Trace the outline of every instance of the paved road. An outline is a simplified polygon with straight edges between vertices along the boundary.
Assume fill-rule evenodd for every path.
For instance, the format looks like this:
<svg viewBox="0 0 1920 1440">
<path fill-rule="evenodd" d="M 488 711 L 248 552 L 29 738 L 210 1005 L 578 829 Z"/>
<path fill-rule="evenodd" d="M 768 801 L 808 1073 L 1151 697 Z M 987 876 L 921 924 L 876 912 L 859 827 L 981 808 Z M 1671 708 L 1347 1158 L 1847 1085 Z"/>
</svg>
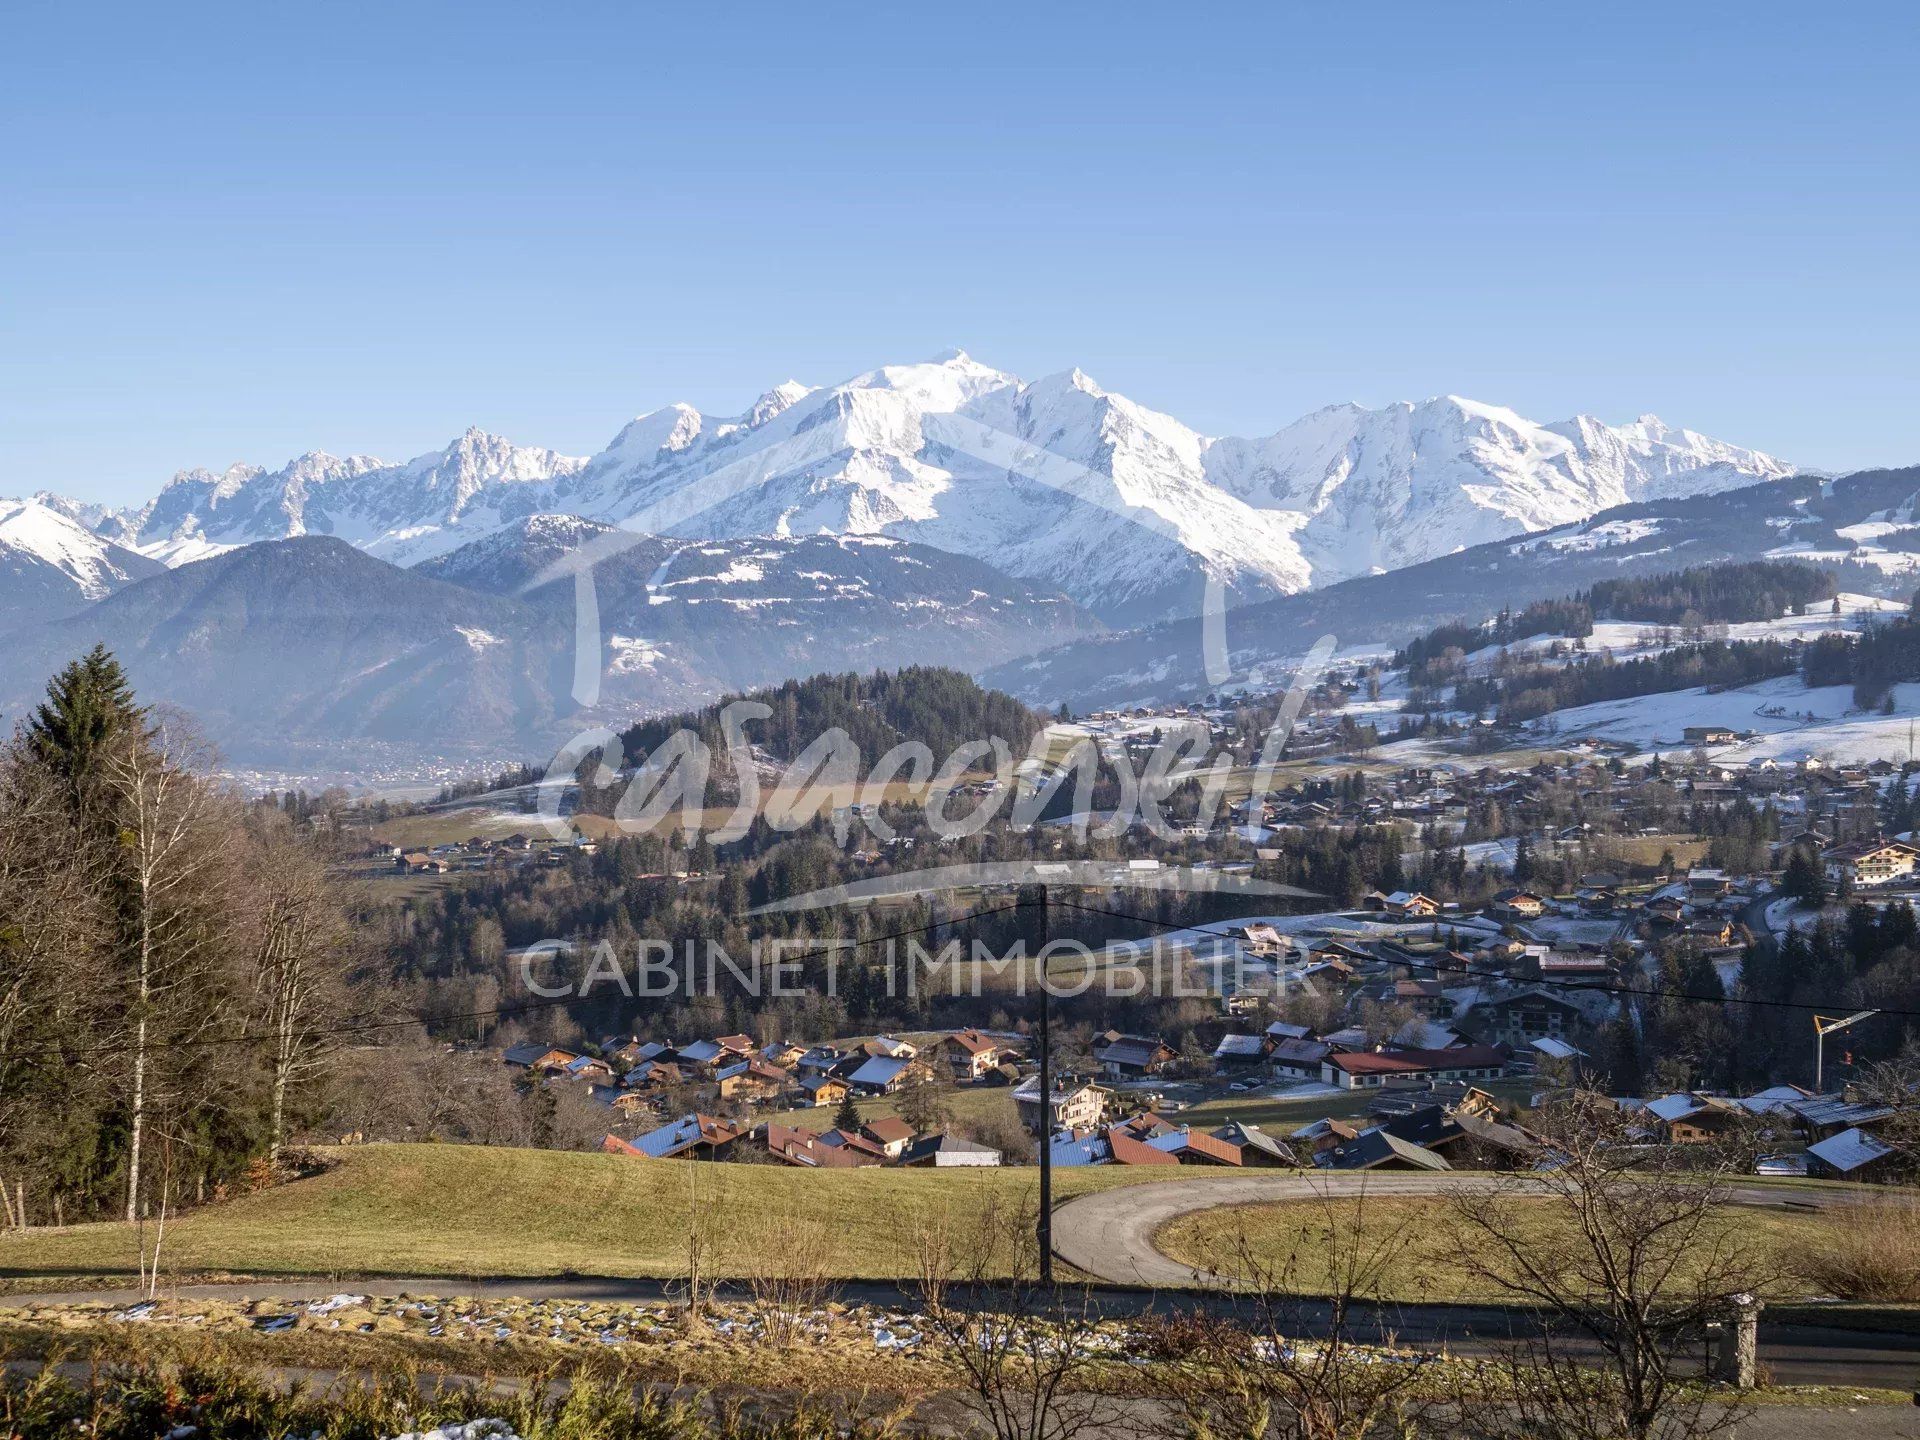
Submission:
<svg viewBox="0 0 1920 1440">
<path fill-rule="evenodd" d="M 1078 1197 L 1057 1208 L 1054 1219 L 1054 1250 L 1058 1257 L 1107 1283 L 1158 1288 L 1229 1288 L 1232 1281 L 1208 1271 L 1198 1270 L 1161 1253 L 1154 1244 L 1154 1234 L 1169 1221 L 1192 1212 L 1224 1206 L 1318 1199 L 1325 1196 L 1427 1197 L 1486 1191 L 1515 1183 L 1463 1175 L 1371 1172 L 1364 1174 L 1316 1174 L 1272 1173 L 1128 1186 Z M 1863 1204 L 1884 1196 L 1865 1188 L 1788 1187 L 1756 1183 L 1731 1187 L 1730 1200 L 1743 1205 L 1821 1209 Z"/>
<path fill-rule="evenodd" d="M 1229 1314 L 1241 1304 L 1222 1277 L 1203 1273 L 1161 1254 L 1151 1242 L 1160 1224 L 1195 1209 L 1355 1192 L 1362 1187 L 1375 1196 L 1429 1196 L 1489 1185 L 1483 1177 L 1451 1175 L 1310 1176 L 1280 1173 L 1199 1178 L 1134 1186 L 1077 1198 L 1056 1210 L 1054 1229 L 1056 1254 L 1089 1275 L 1125 1289 L 1095 1289 L 1094 1308 L 1117 1317 L 1180 1304 Z M 669 1297 L 660 1280 L 585 1277 L 495 1279 L 413 1276 L 325 1281 L 258 1279 L 254 1281 L 168 1287 L 168 1293 L 184 1298 L 311 1299 L 339 1293 L 635 1302 Z M 1850 1384 L 1905 1391 L 1920 1382 L 1920 1336 L 1763 1320 L 1761 1357 L 1782 1384 Z M 1496 1343 L 1525 1318 L 1489 1305 L 1383 1306 L 1368 1316 L 1360 1331 L 1391 1332 L 1403 1343 L 1472 1353 Z M 1871 1191 L 1755 1185 L 1735 1187 L 1737 1203 L 1824 1208 L 1872 1201 Z M 140 1297 L 132 1289 L 106 1289 L 7 1296 L 0 1279 L 0 1304 L 128 1303 Z M 857 1281 L 840 1287 L 840 1299 L 882 1307 L 913 1308 L 919 1301 L 911 1286 Z M 1300 1318 L 1310 1326 L 1315 1314 L 1311 1307 Z M 975 1303 L 994 1304 L 990 1291 Z"/>
<path fill-rule="evenodd" d="M 1497 1183 L 1483 1177 L 1439 1174 L 1304 1175 L 1288 1173 L 1155 1183 L 1080 1196 L 1057 1209 L 1054 1219 L 1054 1251 L 1059 1258 L 1109 1284 L 1172 1290 L 1232 1291 L 1233 1279 L 1193 1267 L 1160 1252 L 1154 1244 L 1155 1233 L 1172 1219 L 1207 1208 L 1365 1193 L 1372 1197 L 1437 1196 L 1490 1190 Z M 1920 1336 L 1762 1320 L 1760 1358 L 1784 1384 L 1851 1384 L 1901 1390 L 1920 1385 Z M 1525 1313 L 1497 1306 L 1423 1305 L 1372 1306 L 1357 1326 L 1361 1337 L 1390 1331 L 1400 1342 L 1417 1347 L 1442 1346 L 1465 1354 L 1480 1351 L 1531 1328 Z M 1732 1203 L 1755 1206 L 1830 1209 L 1870 1203 L 1879 1196 L 1870 1190 L 1787 1187 L 1755 1183 L 1731 1187 Z M 1307 1306 L 1300 1319 L 1312 1325 L 1316 1309 Z"/>
</svg>

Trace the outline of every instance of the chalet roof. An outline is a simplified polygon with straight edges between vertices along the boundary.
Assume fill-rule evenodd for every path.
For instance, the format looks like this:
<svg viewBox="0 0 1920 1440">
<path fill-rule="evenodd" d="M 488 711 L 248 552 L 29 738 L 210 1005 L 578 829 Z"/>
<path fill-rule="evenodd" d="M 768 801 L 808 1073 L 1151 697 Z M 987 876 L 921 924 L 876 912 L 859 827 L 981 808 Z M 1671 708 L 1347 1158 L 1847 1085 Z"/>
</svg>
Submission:
<svg viewBox="0 0 1920 1440">
<path fill-rule="evenodd" d="M 946 1037 L 948 1043 L 971 1054 L 977 1055 L 998 1049 L 1000 1042 L 987 1038 L 976 1031 L 970 1029 L 955 1032 Z"/>
<path fill-rule="evenodd" d="M 1107 1132 L 1107 1142 L 1115 1163 L 1134 1165 L 1175 1165 L 1179 1163 L 1176 1157 L 1146 1142 L 1132 1138 L 1122 1127 L 1115 1127 Z"/>
<path fill-rule="evenodd" d="M 1147 1142 L 1156 1148 L 1178 1157 L 1189 1152 L 1219 1163 L 1238 1166 L 1242 1164 L 1241 1145 L 1205 1132 L 1194 1131 L 1183 1127 L 1164 1135 L 1158 1136 Z"/>
<path fill-rule="evenodd" d="M 1304 1038 L 1300 1039 L 1283 1039 L 1275 1047 L 1270 1058 L 1274 1063 L 1318 1065 L 1332 1053 L 1332 1047 L 1324 1041 Z"/>
<path fill-rule="evenodd" d="M 1416 1018 L 1408 1021 L 1399 1028 L 1391 1038 L 1394 1046 L 1436 1050 L 1443 1050 L 1455 1048 L 1464 1043 L 1461 1036 L 1452 1030 L 1428 1020 Z"/>
<path fill-rule="evenodd" d="M 940 1154 L 990 1155 L 998 1162 L 1003 1153 L 996 1148 L 959 1136 L 942 1133 L 923 1137 L 908 1147 L 901 1156 L 901 1163 L 910 1164 Z"/>
<path fill-rule="evenodd" d="M 1791 1113 L 1791 1107 L 1794 1103 L 1811 1098 L 1810 1092 L 1792 1084 L 1782 1084 L 1769 1087 L 1751 1095 L 1740 1098 L 1738 1103 L 1744 1108 L 1756 1114 Z"/>
<path fill-rule="evenodd" d="M 1785 1107 L 1809 1125 L 1819 1128 L 1837 1125 L 1855 1126 L 1886 1118 L 1893 1113 L 1891 1107 L 1869 1102 L 1850 1102 L 1842 1095 L 1816 1095 L 1797 1101 L 1789 1101 Z"/>
<path fill-rule="evenodd" d="M 1210 1133 L 1214 1138 L 1241 1147 L 1243 1159 L 1245 1150 L 1251 1149 L 1260 1151 L 1289 1165 L 1296 1164 L 1296 1159 L 1289 1148 L 1257 1126 L 1230 1120 Z"/>
<path fill-rule="evenodd" d="M 1847 1173 L 1892 1154 L 1892 1147 L 1856 1126 L 1808 1147 L 1807 1153 L 1838 1172 Z"/>
<path fill-rule="evenodd" d="M 1218 1043 L 1214 1052 L 1216 1059 L 1232 1056 L 1257 1057 L 1262 1053 L 1264 1046 L 1264 1037 L 1259 1035 L 1228 1034 L 1223 1036 Z"/>
<path fill-rule="evenodd" d="M 911 1139 L 914 1133 L 913 1128 L 905 1121 L 895 1116 L 883 1116 L 866 1123 L 864 1129 L 867 1135 L 878 1144 L 886 1145 Z"/>
<path fill-rule="evenodd" d="M 890 1084 L 906 1070 L 911 1062 L 905 1059 L 880 1056 L 875 1056 L 868 1059 L 850 1074 L 848 1080 L 854 1085 L 883 1087 Z"/>
<path fill-rule="evenodd" d="M 1920 859 L 1920 849 L 1903 841 L 1873 838 L 1852 841 L 1833 846 L 1824 852 L 1822 858 L 1828 861 L 1856 860 L 1888 850 L 1895 850 Z"/>
<path fill-rule="evenodd" d="M 851 1168 L 876 1163 L 872 1155 L 847 1147 L 837 1147 L 824 1143 L 822 1137 L 810 1131 L 769 1123 L 766 1129 L 766 1143 L 772 1153 L 791 1164 L 813 1168 Z"/>
<path fill-rule="evenodd" d="M 1431 1103 L 1414 1108 L 1404 1113 L 1387 1118 L 1380 1122 L 1380 1127 L 1400 1140 L 1431 1147 L 1459 1138 L 1460 1128 L 1441 1104 Z"/>
<path fill-rule="evenodd" d="M 1113 1157 L 1111 1148 L 1104 1136 L 1091 1135 L 1087 1136 L 1054 1140 L 1050 1146 L 1050 1160 L 1054 1167 L 1081 1167 L 1109 1163 Z"/>
<path fill-rule="evenodd" d="M 1348 1074 L 1362 1075 L 1370 1074 L 1414 1073 L 1435 1070 L 1498 1068 L 1506 1064 L 1506 1056 L 1493 1046 L 1470 1045 L 1450 1049 L 1436 1050 L 1411 1048 L 1395 1050 L 1340 1053 L 1329 1056 L 1326 1062 Z"/>
<path fill-rule="evenodd" d="M 1163 1041 L 1156 1038 L 1124 1034 L 1094 1050 L 1095 1058 L 1102 1063 L 1144 1066 L 1150 1064 L 1161 1051 L 1167 1048 Z"/>
<path fill-rule="evenodd" d="M 633 1143 L 640 1153 L 652 1158 L 665 1158 L 702 1144 L 717 1145 L 729 1143 L 738 1138 L 742 1131 L 722 1121 L 695 1112 L 681 1117 L 637 1138 Z"/>
<path fill-rule="evenodd" d="M 1348 1122 L 1329 1117 L 1316 1120 L 1298 1128 L 1289 1135 L 1289 1139 L 1305 1141 L 1317 1140 L 1330 1135 L 1345 1139 L 1355 1138 L 1360 1129 Z"/>
<path fill-rule="evenodd" d="M 1488 1118 L 1468 1111 L 1455 1111 L 1451 1115 L 1452 1122 L 1469 1137 L 1496 1148 L 1516 1153 L 1533 1153 L 1545 1148 L 1540 1139 L 1524 1129 Z"/>
<path fill-rule="evenodd" d="M 1404 1140 L 1381 1127 L 1375 1127 L 1317 1156 L 1315 1162 L 1325 1168 L 1340 1170 L 1368 1169 L 1397 1159 L 1423 1169 L 1442 1171 L 1453 1168 L 1445 1158 L 1418 1144 Z"/>
</svg>

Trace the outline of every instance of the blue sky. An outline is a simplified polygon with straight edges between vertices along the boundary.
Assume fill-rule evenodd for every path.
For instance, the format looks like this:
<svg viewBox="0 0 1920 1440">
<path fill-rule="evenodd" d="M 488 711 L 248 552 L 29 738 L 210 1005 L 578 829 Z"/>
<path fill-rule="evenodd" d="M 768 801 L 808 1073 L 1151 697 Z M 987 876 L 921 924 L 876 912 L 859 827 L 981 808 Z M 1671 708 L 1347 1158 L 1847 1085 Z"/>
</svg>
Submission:
<svg viewBox="0 0 1920 1440">
<path fill-rule="evenodd" d="M 121 503 L 145 497 L 176 467 L 283 461 L 310 447 L 404 458 L 441 445 L 470 423 L 579 454 L 600 448 L 629 416 L 675 399 L 729 412 L 788 375 L 815 384 L 955 346 L 1028 377 L 1079 365 L 1104 384 L 1213 433 L 1265 432 L 1321 404 L 1463 393 L 1548 420 L 1582 409 L 1619 421 L 1644 411 L 1805 463 L 1837 467 L 1920 461 L 1919 105 L 1911 79 L 1920 15 L 1913 5 L 1023 7 L 725 6 L 725 18 L 625 5 L 55 6 L 7 6 L 0 111 L 0 495 L 46 487 Z"/>
</svg>

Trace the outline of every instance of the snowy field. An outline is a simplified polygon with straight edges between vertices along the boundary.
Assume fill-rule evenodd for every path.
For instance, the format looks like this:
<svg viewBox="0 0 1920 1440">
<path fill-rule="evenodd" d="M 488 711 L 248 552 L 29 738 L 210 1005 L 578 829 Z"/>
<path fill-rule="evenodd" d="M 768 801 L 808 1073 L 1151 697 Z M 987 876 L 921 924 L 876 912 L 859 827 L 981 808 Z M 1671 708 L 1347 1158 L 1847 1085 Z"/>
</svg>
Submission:
<svg viewBox="0 0 1920 1440">
<path fill-rule="evenodd" d="M 1908 758 L 1910 726 L 1920 735 L 1920 684 L 1894 686 L 1894 714 L 1852 712 L 1852 688 L 1841 686 L 1804 689 L 1796 677 L 1784 677 L 1714 693 L 1698 688 L 1593 704 L 1556 712 L 1549 721 L 1552 739 L 1590 737 L 1633 744 L 1648 750 L 1691 749 L 1682 732 L 1689 726 L 1711 726 L 1756 732 L 1755 738 L 1708 750 L 1712 758 L 1732 766 L 1763 758 L 1787 762 L 1814 756 L 1840 763 L 1859 763 L 1882 758 L 1898 761 Z M 1545 740 L 1550 733 L 1542 726 L 1537 732 Z"/>
<path fill-rule="evenodd" d="M 1841 615 L 1832 615 L 1829 606 L 1818 606 L 1810 613 L 1771 620 L 1708 627 L 1709 635 L 1731 641 L 1784 640 L 1808 641 L 1826 634 L 1860 632 L 1873 618 L 1902 613 L 1908 608 L 1900 601 L 1851 593 L 1840 594 Z M 1599 621 L 1584 642 L 1587 655 L 1608 649 L 1618 658 L 1637 658 L 1677 647 L 1673 641 L 1661 642 L 1660 633 L 1675 634 L 1673 628 L 1634 622 Z M 1486 646 L 1467 655 L 1466 664 L 1471 673 L 1485 673 L 1502 655 L 1537 657 L 1550 665 L 1578 657 L 1578 651 L 1555 662 L 1544 654 L 1556 643 L 1570 647 L 1573 641 L 1562 635 L 1540 635 L 1515 641 L 1506 646 Z"/>
</svg>

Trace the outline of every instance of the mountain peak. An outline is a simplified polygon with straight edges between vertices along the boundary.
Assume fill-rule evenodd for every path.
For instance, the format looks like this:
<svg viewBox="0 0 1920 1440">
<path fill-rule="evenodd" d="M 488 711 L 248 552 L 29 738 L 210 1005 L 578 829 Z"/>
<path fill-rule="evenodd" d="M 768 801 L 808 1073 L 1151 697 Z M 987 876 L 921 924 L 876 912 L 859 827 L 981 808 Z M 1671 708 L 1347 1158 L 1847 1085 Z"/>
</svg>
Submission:
<svg viewBox="0 0 1920 1440">
<path fill-rule="evenodd" d="M 679 402 L 637 416 L 589 461 L 516 445 L 476 425 L 442 450 L 400 466 L 315 452 L 272 474 L 243 466 L 222 477 L 187 471 L 156 502 L 117 520 L 115 534 L 169 559 L 308 530 L 337 536 L 402 564 L 445 553 L 534 512 L 566 512 L 691 540 L 856 532 L 932 544 L 1066 592 L 1120 621 L 1197 605 L 1196 576 L 1227 583 L 1244 597 L 1286 592 L 1423 561 L 1462 547 L 1580 520 L 1617 503 L 1707 493 L 1791 473 L 1780 461 L 1644 417 L 1614 428 L 1589 417 L 1541 425 L 1506 407 L 1451 394 L 1368 409 L 1352 402 L 1326 407 L 1270 435 L 1208 439 L 1177 419 L 1103 388 L 1078 366 L 1027 384 L 952 347 L 928 361 L 884 366 L 818 390 L 788 379 L 721 420 Z"/>
<path fill-rule="evenodd" d="M 811 393 L 811 388 L 795 380 L 789 379 L 761 395 L 743 418 L 743 423 L 752 426 L 758 426 L 774 418 Z"/>
</svg>

